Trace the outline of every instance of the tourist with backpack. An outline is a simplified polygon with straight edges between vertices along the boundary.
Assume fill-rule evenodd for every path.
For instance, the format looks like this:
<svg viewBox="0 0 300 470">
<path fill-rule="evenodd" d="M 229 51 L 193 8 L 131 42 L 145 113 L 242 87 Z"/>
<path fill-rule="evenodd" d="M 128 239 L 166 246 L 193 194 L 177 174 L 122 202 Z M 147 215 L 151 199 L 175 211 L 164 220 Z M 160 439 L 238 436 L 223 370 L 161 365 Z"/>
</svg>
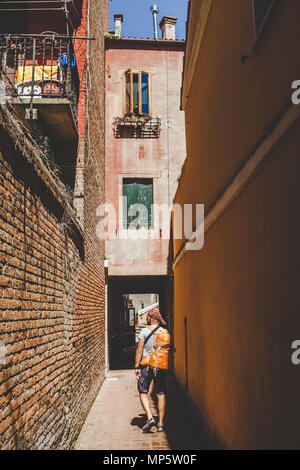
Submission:
<svg viewBox="0 0 300 470">
<path fill-rule="evenodd" d="M 138 383 L 138 389 L 141 403 L 147 416 L 147 422 L 143 428 L 144 433 L 150 431 L 153 426 L 156 426 L 158 432 L 164 431 L 163 422 L 165 413 L 166 401 L 166 377 L 167 371 L 170 367 L 170 359 L 171 337 L 167 330 L 162 326 L 166 324 L 157 308 L 149 312 L 147 316 L 147 327 L 142 329 L 138 337 L 139 341 L 137 346 L 135 358 L 135 372 Z M 157 397 L 159 417 L 157 424 L 151 413 L 149 399 L 149 387 L 153 379 Z"/>
</svg>

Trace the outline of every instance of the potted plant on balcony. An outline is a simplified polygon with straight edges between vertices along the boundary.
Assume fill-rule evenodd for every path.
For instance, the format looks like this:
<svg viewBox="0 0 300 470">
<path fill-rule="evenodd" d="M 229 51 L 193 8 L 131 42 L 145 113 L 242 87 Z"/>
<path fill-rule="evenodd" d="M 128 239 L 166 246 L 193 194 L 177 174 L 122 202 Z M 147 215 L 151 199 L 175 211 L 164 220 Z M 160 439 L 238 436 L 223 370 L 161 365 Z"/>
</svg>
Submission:
<svg viewBox="0 0 300 470">
<path fill-rule="evenodd" d="M 64 84 L 57 79 L 49 79 L 41 81 L 42 93 L 43 96 L 56 95 L 62 96 L 64 94 L 64 90 L 65 88 Z"/>
</svg>

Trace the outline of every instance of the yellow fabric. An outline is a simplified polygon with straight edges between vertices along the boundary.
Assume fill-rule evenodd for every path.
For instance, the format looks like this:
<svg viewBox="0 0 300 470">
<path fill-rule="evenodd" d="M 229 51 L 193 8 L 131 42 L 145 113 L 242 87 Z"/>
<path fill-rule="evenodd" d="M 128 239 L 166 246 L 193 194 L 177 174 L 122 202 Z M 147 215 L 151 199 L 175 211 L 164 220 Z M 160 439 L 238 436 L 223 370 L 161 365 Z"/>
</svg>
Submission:
<svg viewBox="0 0 300 470">
<path fill-rule="evenodd" d="M 36 65 L 35 67 L 34 80 L 51 79 L 51 77 L 55 79 L 57 79 L 58 67 L 57 65 L 51 67 L 50 65 L 40 66 Z M 26 66 L 19 66 L 16 73 L 16 82 L 19 83 L 30 81 L 32 80 L 32 67 L 33 66 L 30 65 Z"/>
</svg>

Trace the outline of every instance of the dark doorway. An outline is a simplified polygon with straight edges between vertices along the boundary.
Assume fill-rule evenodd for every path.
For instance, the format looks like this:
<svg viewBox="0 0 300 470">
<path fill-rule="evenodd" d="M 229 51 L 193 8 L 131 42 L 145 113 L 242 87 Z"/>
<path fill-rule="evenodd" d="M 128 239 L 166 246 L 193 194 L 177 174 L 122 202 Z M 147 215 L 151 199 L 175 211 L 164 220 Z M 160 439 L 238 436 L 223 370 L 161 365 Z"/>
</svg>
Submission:
<svg viewBox="0 0 300 470">
<path fill-rule="evenodd" d="M 133 277 L 110 277 L 108 284 L 109 342 L 109 369 L 130 369 L 134 367 L 134 360 L 137 337 L 141 329 L 146 323 L 146 309 L 152 305 L 159 305 L 159 309 L 163 317 L 167 322 L 169 329 L 172 329 L 172 308 L 170 282 L 169 276 L 137 276 Z"/>
<path fill-rule="evenodd" d="M 135 356 L 136 344 L 138 340 L 138 336 L 142 328 L 147 327 L 146 317 L 148 311 L 155 308 L 159 308 L 159 293 L 125 293 L 123 296 L 123 312 L 120 319 L 120 342 L 122 361 L 127 369 L 129 365 L 133 368 Z"/>
</svg>

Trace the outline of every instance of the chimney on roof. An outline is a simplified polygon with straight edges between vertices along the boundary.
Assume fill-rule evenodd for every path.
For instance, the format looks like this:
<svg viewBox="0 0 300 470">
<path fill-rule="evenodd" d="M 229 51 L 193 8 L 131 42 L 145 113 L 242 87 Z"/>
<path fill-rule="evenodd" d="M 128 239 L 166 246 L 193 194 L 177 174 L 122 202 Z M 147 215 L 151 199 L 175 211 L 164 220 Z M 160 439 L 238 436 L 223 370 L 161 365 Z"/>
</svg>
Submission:
<svg viewBox="0 0 300 470">
<path fill-rule="evenodd" d="M 122 30 L 123 14 L 114 14 L 115 29 L 114 31 L 116 36 L 122 36 Z"/>
<path fill-rule="evenodd" d="M 176 32 L 175 28 L 177 21 L 177 17 L 165 16 L 161 20 L 159 25 L 162 31 L 162 39 L 167 40 L 175 40 L 176 38 Z"/>
<path fill-rule="evenodd" d="M 157 41 L 158 38 L 157 29 L 157 15 L 159 12 L 158 7 L 155 3 L 153 6 L 152 4 L 151 10 L 153 17 L 154 33 L 154 37 Z"/>
</svg>

